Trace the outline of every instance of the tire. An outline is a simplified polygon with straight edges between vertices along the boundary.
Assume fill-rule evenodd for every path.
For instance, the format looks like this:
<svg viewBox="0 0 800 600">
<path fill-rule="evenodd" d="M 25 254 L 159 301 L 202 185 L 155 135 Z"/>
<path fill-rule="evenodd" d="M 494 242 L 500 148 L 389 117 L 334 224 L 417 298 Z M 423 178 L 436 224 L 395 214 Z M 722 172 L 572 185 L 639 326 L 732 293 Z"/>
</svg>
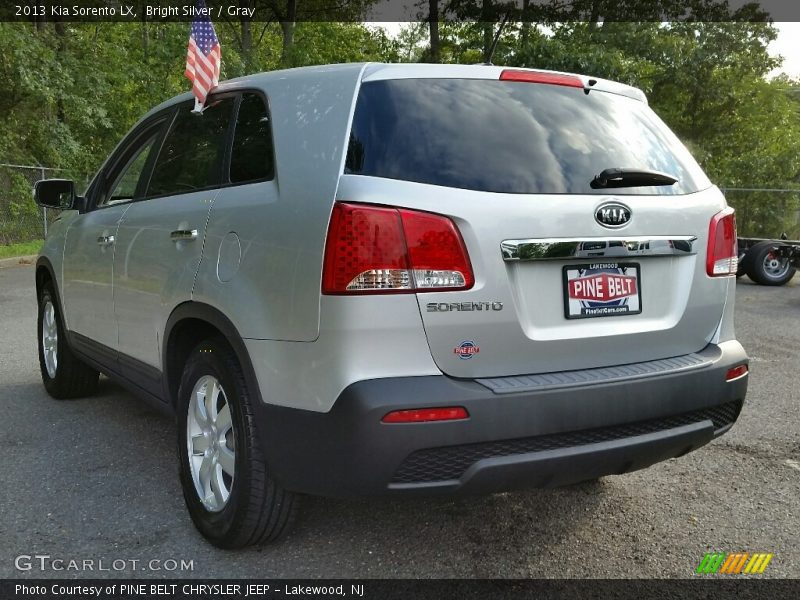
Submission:
<svg viewBox="0 0 800 600">
<path fill-rule="evenodd" d="M 42 380 L 49 395 L 56 399 L 71 399 L 89 396 L 95 393 L 98 385 L 99 372 L 84 363 L 74 355 L 68 343 L 63 321 L 52 283 L 47 281 L 43 286 L 39 297 L 37 327 L 39 361 Z"/>
<path fill-rule="evenodd" d="M 760 242 L 749 249 L 745 257 L 743 267 L 750 279 L 759 284 L 769 286 L 781 286 L 788 282 L 795 275 L 796 269 L 789 263 L 788 259 L 779 260 L 774 257 L 774 250 L 779 246 L 778 242 L 765 241 Z"/>
<path fill-rule="evenodd" d="M 242 369 L 234 353 L 223 339 L 212 339 L 202 343 L 193 350 L 185 365 L 178 393 L 177 411 L 180 476 L 185 501 L 192 520 L 201 534 L 217 547 L 231 549 L 277 541 L 289 532 L 295 519 L 297 500 L 295 494 L 285 490 L 271 478 L 256 432 L 256 422 L 252 408 L 255 401 L 249 393 Z"/>
</svg>

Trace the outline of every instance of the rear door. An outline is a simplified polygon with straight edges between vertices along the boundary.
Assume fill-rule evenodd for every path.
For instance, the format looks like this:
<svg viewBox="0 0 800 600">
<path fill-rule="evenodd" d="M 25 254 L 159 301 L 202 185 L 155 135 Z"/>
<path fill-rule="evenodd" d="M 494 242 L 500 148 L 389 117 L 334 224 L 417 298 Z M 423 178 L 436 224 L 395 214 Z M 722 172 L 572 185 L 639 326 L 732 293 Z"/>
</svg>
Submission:
<svg viewBox="0 0 800 600">
<path fill-rule="evenodd" d="M 129 368 L 140 371 L 145 379 L 155 377 L 161 366 L 160 337 L 170 312 L 179 303 L 190 299 L 196 273 L 201 259 L 208 214 L 219 187 L 226 143 L 234 101 L 234 96 L 211 99 L 201 115 L 191 113 L 193 103 L 185 103 L 179 106 L 155 161 L 144 198 L 132 204 L 118 230 L 114 272 L 115 312 L 119 330 L 120 361 Z"/>
<path fill-rule="evenodd" d="M 495 377 L 616 365 L 692 353 L 707 345 L 720 322 L 730 279 L 707 277 L 704 265 L 709 223 L 726 203 L 679 141 L 642 100 L 592 88 L 580 79 L 556 84 L 497 80 L 493 79 L 425 78 L 364 81 L 354 115 L 347 166 L 338 199 L 402 206 L 444 214 L 455 220 L 465 240 L 475 277 L 475 285 L 467 291 L 418 293 L 419 306 L 432 355 L 441 370 L 456 377 Z M 671 185 L 606 188 L 591 187 L 594 176 L 607 168 L 630 168 L 671 173 L 678 181 Z"/>
</svg>

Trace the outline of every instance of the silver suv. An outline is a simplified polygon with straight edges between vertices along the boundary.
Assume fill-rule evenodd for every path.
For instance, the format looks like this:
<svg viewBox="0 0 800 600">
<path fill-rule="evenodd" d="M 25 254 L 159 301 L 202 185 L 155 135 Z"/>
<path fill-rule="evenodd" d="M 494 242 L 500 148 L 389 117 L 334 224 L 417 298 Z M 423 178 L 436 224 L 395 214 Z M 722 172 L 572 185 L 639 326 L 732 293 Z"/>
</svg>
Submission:
<svg viewBox="0 0 800 600">
<path fill-rule="evenodd" d="M 41 180 L 34 189 L 38 204 L 65 209 L 51 229 L 36 270 L 41 372 L 47 392 L 60 399 L 93 393 L 100 371 L 177 418 L 180 476 L 189 513 L 202 534 L 218 546 L 231 548 L 277 539 L 289 529 L 298 493 L 339 496 L 434 493 L 483 493 L 520 487 L 548 487 L 628 472 L 688 453 L 727 431 L 738 417 L 746 392 L 748 358 L 734 336 L 733 317 L 737 255 L 734 213 L 681 143 L 648 106 L 641 90 L 581 75 L 488 66 L 348 64 L 266 73 L 222 83 L 201 114 L 193 114 L 190 94 L 172 99 L 149 112 L 119 144 L 81 197 L 70 180 Z"/>
</svg>

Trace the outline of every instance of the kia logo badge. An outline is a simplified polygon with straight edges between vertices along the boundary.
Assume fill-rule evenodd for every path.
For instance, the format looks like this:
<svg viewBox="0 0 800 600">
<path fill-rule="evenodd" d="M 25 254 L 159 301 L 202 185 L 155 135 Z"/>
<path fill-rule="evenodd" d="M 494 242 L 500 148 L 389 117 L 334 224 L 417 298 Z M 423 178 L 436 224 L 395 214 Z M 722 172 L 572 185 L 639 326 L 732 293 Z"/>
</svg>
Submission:
<svg viewBox="0 0 800 600">
<path fill-rule="evenodd" d="M 598 223 L 607 228 L 619 228 L 624 226 L 630 222 L 631 216 L 631 209 L 623 204 L 616 202 L 608 202 L 599 206 L 595 212 L 595 218 Z"/>
</svg>

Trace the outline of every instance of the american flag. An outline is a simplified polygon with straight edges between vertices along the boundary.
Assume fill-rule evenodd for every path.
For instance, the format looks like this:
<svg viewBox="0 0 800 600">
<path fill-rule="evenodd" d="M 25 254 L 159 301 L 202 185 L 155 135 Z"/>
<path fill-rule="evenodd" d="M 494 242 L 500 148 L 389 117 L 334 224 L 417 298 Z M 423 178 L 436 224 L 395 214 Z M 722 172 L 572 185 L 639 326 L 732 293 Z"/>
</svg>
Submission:
<svg viewBox="0 0 800 600">
<path fill-rule="evenodd" d="M 209 92 L 218 85 L 221 60 L 221 51 L 219 42 L 209 16 L 197 16 L 192 24 L 187 53 L 185 75 L 193 84 L 192 91 L 195 97 L 195 111 L 200 111 Z M 205 9 L 205 0 L 199 0 L 196 7 Z M 207 11 L 197 11 L 202 14 Z"/>
</svg>

